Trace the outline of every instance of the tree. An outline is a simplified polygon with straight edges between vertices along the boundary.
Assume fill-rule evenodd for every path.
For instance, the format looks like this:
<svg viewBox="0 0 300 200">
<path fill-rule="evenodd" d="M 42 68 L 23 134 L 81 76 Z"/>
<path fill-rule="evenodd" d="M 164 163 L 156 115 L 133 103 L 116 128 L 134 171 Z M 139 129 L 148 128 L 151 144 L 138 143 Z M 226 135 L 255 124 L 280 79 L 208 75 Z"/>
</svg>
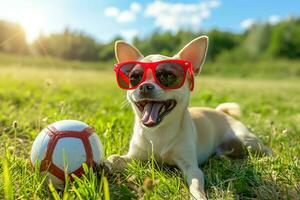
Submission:
<svg viewBox="0 0 300 200">
<path fill-rule="evenodd" d="M 294 59 L 299 59 L 300 57 L 300 19 L 292 18 L 288 19 L 290 20 L 286 20 L 280 23 L 273 28 L 271 39 L 271 44 L 269 50 L 269 51 L 273 56 L 284 57 Z"/>
<path fill-rule="evenodd" d="M 103 45 L 100 46 L 99 55 L 100 60 L 106 61 L 111 60 L 115 58 L 115 53 L 114 46 L 115 48 L 115 43 L 117 40 L 121 40 L 123 39 L 119 36 L 118 36 L 116 37 L 112 40 L 112 41 L 107 44 Z"/>
<path fill-rule="evenodd" d="M 212 30 L 207 33 L 207 34 L 209 37 L 209 45 L 208 56 L 207 54 L 208 59 L 215 60 L 219 54 L 220 54 L 224 51 L 227 51 L 232 49 L 238 46 L 241 42 L 241 36 L 238 34 L 231 33 L 229 32 L 225 32 L 217 30 Z"/>
<path fill-rule="evenodd" d="M 268 48 L 270 44 L 270 39 L 272 30 L 272 26 L 270 24 L 266 23 L 262 23 L 260 24 L 258 23 L 254 25 L 240 36 L 240 44 L 233 49 L 224 53 L 218 56 L 224 60 L 229 59 L 231 59 L 238 62 L 245 60 L 253 60 L 261 58 L 265 56 L 266 55 L 266 51 Z"/>
<path fill-rule="evenodd" d="M 64 29 L 66 30 L 62 33 L 51 34 L 51 35 L 47 37 L 41 34 L 38 39 L 35 41 L 33 45 L 40 55 L 49 55 L 65 59 L 76 59 L 85 61 L 86 60 L 98 60 L 99 56 L 98 52 L 99 50 L 99 46 L 97 42 L 91 37 L 81 32 L 70 31 L 69 29 Z"/>
<path fill-rule="evenodd" d="M 136 45 L 141 51 L 144 55 L 153 54 L 155 54 L 159 53 L 168 56 L 173 56 L 181 43 L 181 38 L 175 35 L 170 32 L 166 32 L 162 33 L 158 32 L 155 32 L 148 37 L 144 39 L 140 39 L 136 38 L 134 41 L 134 45 Z"/>
<path fill-rule="evenodd" d="M 7 52 L 7 53 L 24 54 L 28 53 L 28 47 L 26 43 L 26 36 L 25 32 L 22 27 L 18 24 L 10 22 L 2 21 L 0 21 L 0 51 Z"/>
</svg>

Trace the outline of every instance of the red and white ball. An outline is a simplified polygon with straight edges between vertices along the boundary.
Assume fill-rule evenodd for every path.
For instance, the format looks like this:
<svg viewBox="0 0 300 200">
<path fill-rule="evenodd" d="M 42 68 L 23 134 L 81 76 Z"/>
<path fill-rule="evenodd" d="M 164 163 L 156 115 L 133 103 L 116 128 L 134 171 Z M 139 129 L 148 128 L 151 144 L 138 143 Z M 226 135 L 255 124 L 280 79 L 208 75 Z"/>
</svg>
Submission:
<svg viewBox="0 0 300 200">
<path fill-rule="evenodd" d="M 83 171 L 82 164 L 85 163 L 90 167 L 94 167 L 100 164 L 103 160 L 103 147 L 99 138 L 94 129 L 88 125 L 80 121 L 72 120 L 63 120 L 54 123 L 42 130 L 36 138 L 32 146 L 31 153 L 31 161 L 33 165 L 40 162 L 40 168 L 41 172 L 48 172 L 48 177 L 56 187 L 62 187 L 65 179 L 64 170 L 66 171 L 68 175 L 73 174 L 79 177 L 82 175 Z"/>
</svg>

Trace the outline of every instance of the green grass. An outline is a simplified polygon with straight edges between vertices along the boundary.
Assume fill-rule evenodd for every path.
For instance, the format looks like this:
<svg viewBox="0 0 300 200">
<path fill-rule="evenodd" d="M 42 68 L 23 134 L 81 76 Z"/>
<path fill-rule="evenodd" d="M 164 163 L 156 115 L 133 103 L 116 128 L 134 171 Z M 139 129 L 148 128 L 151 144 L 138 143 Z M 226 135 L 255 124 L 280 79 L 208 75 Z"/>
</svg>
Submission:
<svg viewBox="0 0 300 200">
<path fill-rule="evenodd" d="M 65 192 L 58 192 L 44 183 L 44 177 L 31 167 L 29 160 L 29 155 L 32 142 L 41 129 L 51 123 L 63 119 L 75 119 L 84 121 L 95 128 L 105 148 L 106 157 L 114 153 L 123 154 L 127 152 L 133 124 L 133 114 L 125 99 L 125 92 L 116 87 L 112 70 L 98 70 L 77 68 L 72 71 L 67 62 L 59 61 L 63 67 L 53 68 L 46 66 L 39 68 L 38 63 L 19 66 L 12 57 L 11 64 L 0 64 L 0 157 L 1 161 L 0 170 L 0 199 L 55 199 L 59 198 L 70 199 L 95 199 L 108 197 L 108 187 L 110 199 L 135 199 L 144 197 L 144 199 L 188 199 L 188 191 L 180 171 L 176 168 L 158 165 L 154 162 L 143 163 L 135 160 L 121 176 L 104 177 L 101 170 L 96 175 L 87 169 L 87 176 L 81 179 L 77 179 L 66 188 Z M 219 73 L 219 77 L 203 76 L 197 79 L 196 88 L 192 96 L 191 105 L 215 107 L 220 103 L 228 101 L 239 102 L 244 113 L 241 119 L 249 127 L 274 151 L 274 157 L 261 157 L 251 156 L 247 158 L 236 160 L 225 158 L 211 158 L 201 167 L 204 171 L 206 182 L 205 186 L 208 196 L 213 199 L 300 199 L 300 163 L 299 159 L 300 151 L 300 80 L 296 78 L 290 79 L 266 79 L 223 78 Z M 41 59 L 41 63 L 46 62 Z"/>
<path fill-rule="evenodd" d="M 101 70 L 106 69 L 113 66 L 114 61 L 100 62 L 82 62 L 74 60 L 72 61 L 68 61 L 57 58 L 51 57 L 46 57 L 27 55 L 16 55 L 1 53 L 0 51 L 0 67 L 11 67 L 11 66 L 24 68 L 29 67 L 33 67 L 41 69 L 43 68 L 62 69 L 96 69 Z"/>
</svg>

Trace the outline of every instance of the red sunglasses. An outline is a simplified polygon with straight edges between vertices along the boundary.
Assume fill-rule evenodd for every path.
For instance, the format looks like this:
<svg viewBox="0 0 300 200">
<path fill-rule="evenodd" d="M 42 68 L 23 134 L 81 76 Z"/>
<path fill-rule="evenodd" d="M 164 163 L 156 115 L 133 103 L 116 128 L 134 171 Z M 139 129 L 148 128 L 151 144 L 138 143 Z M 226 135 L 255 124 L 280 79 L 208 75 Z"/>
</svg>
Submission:
<svg viewBox="0 0 300 200">
<path fill-rule="evenodd" d="M 116 72 L 116 76 L 119 87 L 123 89 L 128 90 L 136 89 L 140 84 L 146 80 L 146 76 L 148 69 L 151 69 L 154 80 L 161 88 L 166 89 L 177 89 L 182 87 L 187 77 L 187 72 L 189 72 L 191 81 L 190 89 L 192 92 L 194 85 L 194 75 L 192 65 L 189 61 L 179 60 L 163 60 L 156 62 L 143 62 L 133 61 L 123 62 L 115 64 L 114 71 Z"/>
</svg>

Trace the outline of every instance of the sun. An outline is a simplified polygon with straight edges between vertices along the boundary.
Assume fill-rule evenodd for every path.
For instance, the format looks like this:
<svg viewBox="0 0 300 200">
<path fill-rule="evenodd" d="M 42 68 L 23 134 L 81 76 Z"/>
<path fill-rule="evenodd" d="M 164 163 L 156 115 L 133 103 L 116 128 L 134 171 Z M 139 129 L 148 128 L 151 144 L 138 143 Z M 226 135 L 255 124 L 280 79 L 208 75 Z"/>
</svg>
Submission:
<svg viewBox="0 0 300 200">
<path fill-rule="evenodd" d="M 19 19 L 19 22 L 24 29 L 26 33 L 26 38 L 29 43 L 32 43 L 39 35 L 43 29 L 43 24 L 42 15 L 36 12 L 28 12 L 23 14 L 21 19 Z"/>
</svg>

